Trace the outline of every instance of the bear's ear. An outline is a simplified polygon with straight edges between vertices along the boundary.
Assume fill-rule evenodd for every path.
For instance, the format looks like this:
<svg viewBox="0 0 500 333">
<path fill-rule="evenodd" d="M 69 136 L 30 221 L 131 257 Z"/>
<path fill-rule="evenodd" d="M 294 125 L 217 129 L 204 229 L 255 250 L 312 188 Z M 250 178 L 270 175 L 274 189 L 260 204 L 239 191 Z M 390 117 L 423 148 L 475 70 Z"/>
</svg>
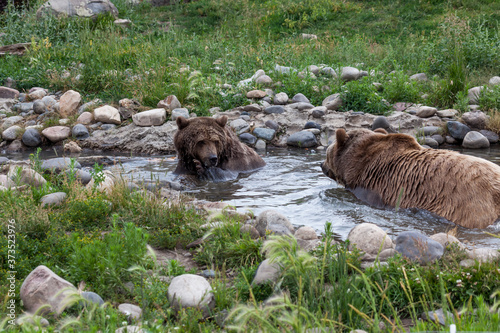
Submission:
<svg viewBox="0 0 500 333">
<path fill-rule="evenodd" d="M 373 132 L 387 135 L 388 133 L 385 129 L 381 128 L 378 128 L 373 131 Z"/>
<path fill-rule="evenodd" d="M 227 116 L 223 115 L 225 116 L 219 117 L 221 118 L 216 119 L 217 124 L 223 128 L 224 128 L 226 124 L 228 119 Z"/>
<path fill-rule="evenodd" d="M 188 126 L 189 125 L 189 121 L 185 118 L 183 116 L 179 116 L 176 120 L 177 125 L 179 130 L 181 130 Z"/>
<path fill-rule="evenodd" d="M 339 148 L 345 145 L 346 142 L 349 137 L 344 129 L 340 128 L 336 130 L 336 141 L 337 145 Z"/>
</svg>

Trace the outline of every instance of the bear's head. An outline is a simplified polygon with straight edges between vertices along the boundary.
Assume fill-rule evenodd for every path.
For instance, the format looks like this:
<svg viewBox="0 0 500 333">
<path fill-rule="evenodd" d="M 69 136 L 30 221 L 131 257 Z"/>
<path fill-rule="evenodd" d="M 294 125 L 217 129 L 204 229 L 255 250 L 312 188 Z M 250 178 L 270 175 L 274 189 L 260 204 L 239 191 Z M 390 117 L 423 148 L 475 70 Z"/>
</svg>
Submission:
<svg viewBox="0 0 500 333">
<path fill-rule="evenodd" d="M 358 171 L 362 165 L 361 164 L 371 156 L 366 156 L 368 145 L 380 142 L 382 148 L 383 142 L 388 137 L 386 129 L 377 129 L 373 131 L 366 129 L 360 129 L 352 130 L 348 132 L 341 128 L 336 130 L 336 139 L 335 143 L 330 145 L 327 150 L 325 162 L 321 163 L 321 167 L 324 174 L 338 183 L 345 186 L 350 180 L 354 179 Z"/>
<path fill-rule="evenodd" d="M 217 119 L 209 117 L 199 117 L 188 119 L 181 116 L 176 119 L 178 130 L 174 137 L 174 144 L 179 156 L 179 159 L 183 161 L 188 169 L 194 168 L 193 160 L 197 160 L 203 164 L 205 168 L 215 167 L 219 165 L 225 153 L 229 138 L 225 129 L 227 121 L 227 117 L 223 116 Z"/>
</svg>

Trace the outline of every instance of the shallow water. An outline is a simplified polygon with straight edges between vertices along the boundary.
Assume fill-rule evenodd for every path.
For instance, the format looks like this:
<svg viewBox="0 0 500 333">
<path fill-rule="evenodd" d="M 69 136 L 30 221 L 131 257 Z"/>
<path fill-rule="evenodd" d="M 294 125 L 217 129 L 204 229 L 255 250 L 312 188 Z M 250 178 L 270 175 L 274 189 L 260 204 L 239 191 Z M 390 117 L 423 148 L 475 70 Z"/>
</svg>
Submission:
<svg viewBox="0 0 500 333">
<path fill-rule="evenodd" d="M 121 165 L 124 172 L 137 180 L 165 183 L 171 181 L 179 181 L 187 187 L 186 191 L 198 198 L 213 201 L 224 201 L 236 207 L 238 211 L 252 210 L 256 215 L 267 209 L 274 209 L 287 216 L 294 225 L 308 225 L 320 232 L 324 231 L 325 222 L 329 221 L 338 237 L 344 240 L 355 225 L 365 222 L 377 224 L 395 238 L 402 231 L 416 230 L 428 235 L 453 229 L 455 225 L 426 211 L 414 209 L 396 211 L 371 207 L 357 199 L 349 192 L 321 173 L 320 163 L 325 159 L 325 152 L 316 152 L 312 150 L 271 149 L 262 155 L 267 164 L 263 169 L 252 173 L 240 175 L 237 179 L 224 182 L 195 182 L 191 179 L 179 178 L 172 174 L 176 164 L 174 156 L 155 156 L 127 158 Z M 483 232 L 500 233 L 500 221 L 484 230 L 467 229 L 458 226 L 457 237 L 463 242 L 477 245 L 500 248 L 500 239 L 489 236 Z M 481 157 L 500 165 L 500 147 L 482 150 L 460 150 L 464 153 Z"/>
</svg>

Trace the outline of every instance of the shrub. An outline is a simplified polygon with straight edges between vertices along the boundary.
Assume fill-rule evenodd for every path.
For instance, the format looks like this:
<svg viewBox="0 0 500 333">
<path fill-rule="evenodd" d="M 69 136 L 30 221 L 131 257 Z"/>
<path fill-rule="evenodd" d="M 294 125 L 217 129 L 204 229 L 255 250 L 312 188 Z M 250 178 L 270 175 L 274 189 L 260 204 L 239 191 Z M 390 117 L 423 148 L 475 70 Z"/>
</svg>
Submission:
<svg viewBox="0 0 500 333">
<path fill-rule="evenodd" d="M 376 91 L 375 87 L 369 82 L 365 80 L 359 80 L 355 81 L 351 81 L 346 84 L 340 94 L 340 96 L 343 102 L 341 107 L 341 111 L 347 111 L 351 110 L 356 111 L 360 111 L 373 114 L 384 114 L 389 111 L 390 107 Z"/>
<path fill-rule="evenodd" d="M 402 102 L 416 103 L 420 101 L 421 97 L 420 97 L 423 86 L 420 82 L 416 81 L 411 81 L 408 76 L 403 73 L 399 71 L 390 76 L 389 77 L 391 81 L 384 84 L 383 96 L 391 103 Z"/>
</svg>

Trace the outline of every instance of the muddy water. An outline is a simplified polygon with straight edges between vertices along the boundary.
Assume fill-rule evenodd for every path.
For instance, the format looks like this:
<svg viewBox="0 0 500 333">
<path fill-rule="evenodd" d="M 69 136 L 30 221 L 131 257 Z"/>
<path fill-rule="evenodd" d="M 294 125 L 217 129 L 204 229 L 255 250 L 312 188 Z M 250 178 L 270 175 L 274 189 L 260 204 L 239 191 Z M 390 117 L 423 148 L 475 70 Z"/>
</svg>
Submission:
<svg viewBox="0 0 500 333">
<path fill-rule="evenodd" d="M 241 175 L 235 180 L 217 183 L 196 181 L 192 179 L 180 179 L 172 174 L 176 164 L 174 156 L 136 157 L 129 157 L 123 160 L 120 167 L 135 180 L 164 183 L 175 180 L 186 186 L 188 192 L 200 199 L 215 201 L 225 201 L 234 206 L 240 211 L 250 210 L 257 214 L 267 209 L 277 210 L 289 218 L 294 225 L 308 225 L 322 233 L 326 221 L 331 222 L 334 230 L 339 238 L 344 239 L 355 225 L 365 222 L 374 223 L 386 230 L 391 236 L 397 236 L 401 231 L 417 230 L 429 235 L 439 232 L 445 232 L 455 228 L 454 224 L 422 210 L 412 209 L 395 211 L 374 208 L 363 203 L 342 187 L 323 175 L 319 165 L 325 158 L 325 153 L 312 150 L 270 149 L 262 156 L 268 165 L 262 169 L 253 173 Z M 500 233 L 500 221 L 495 224 L 484 230 L 475 230 L 458 227 L 457 236 L 461 241 L 480 246 L 489 246 L 500 248 L 500 239 L 489 236 L 483 232 Z M 460 151 L 464 153 L 481 157 L 500 165 L 500 146 L 486 150 Z"/>
</svg>

